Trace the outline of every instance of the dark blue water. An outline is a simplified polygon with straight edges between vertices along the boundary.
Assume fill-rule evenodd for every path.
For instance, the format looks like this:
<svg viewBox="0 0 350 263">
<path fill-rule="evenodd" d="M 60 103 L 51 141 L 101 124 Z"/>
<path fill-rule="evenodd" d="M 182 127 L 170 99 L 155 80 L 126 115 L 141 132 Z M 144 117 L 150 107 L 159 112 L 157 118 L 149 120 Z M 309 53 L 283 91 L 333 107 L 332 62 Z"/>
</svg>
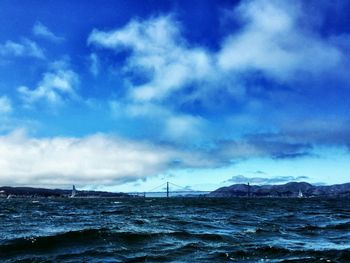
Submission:
<svg viewBox="0 0 350 263">
<path fill-rule="evenodd" d="M 350 262 L 350 200 L 286 199 L 175 199 L 58 199 L 0 199 L 0 262 Z"/>
</svg>

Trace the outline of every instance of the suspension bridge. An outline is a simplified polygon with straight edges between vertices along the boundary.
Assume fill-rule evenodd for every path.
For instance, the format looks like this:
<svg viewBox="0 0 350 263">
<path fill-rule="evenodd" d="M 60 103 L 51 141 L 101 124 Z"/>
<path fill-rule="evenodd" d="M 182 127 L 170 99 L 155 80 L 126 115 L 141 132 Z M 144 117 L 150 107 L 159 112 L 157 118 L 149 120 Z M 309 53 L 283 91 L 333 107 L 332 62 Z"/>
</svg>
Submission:
<svg viewBox="0 0 350 263">
<path fill-rule="evenodd" d="M 168 197 L 166 198 L 173 197 L 188 197 L 203 196 L 211 192 L 207 191 L 195 190 L 187 186 L 187 187 L 180 186 L 176 184 L 169 182 L 165 182 L 145 192 L 130 192 L 126 193 L 131 196 L 138 197 Z"/>
</svg>

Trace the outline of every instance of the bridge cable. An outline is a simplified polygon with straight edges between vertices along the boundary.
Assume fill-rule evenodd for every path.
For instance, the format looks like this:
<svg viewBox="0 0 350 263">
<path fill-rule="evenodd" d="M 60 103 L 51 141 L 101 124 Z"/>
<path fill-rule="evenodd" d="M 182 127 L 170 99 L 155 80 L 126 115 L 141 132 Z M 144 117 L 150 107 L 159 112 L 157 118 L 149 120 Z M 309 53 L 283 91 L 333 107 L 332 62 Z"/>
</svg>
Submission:
<svg viewBox="0 0 350 263">
<path fill-rule="evenodd" d="M 170 184 L 177 187 L 181 188 L 185 191 L 194 191 L 196 190 L 190 189 L 189 189 L 186 187 L 181 186 L 170 182 L 168 183 Z"/>
<path fill-rule="evenodd" d="M 151 189 L 146 192 L 151 192 L 158 188 L 159 188 L 164 185 L 166 185 L 166 183 L 162 183 L 162 184 Z"/>
</svg>

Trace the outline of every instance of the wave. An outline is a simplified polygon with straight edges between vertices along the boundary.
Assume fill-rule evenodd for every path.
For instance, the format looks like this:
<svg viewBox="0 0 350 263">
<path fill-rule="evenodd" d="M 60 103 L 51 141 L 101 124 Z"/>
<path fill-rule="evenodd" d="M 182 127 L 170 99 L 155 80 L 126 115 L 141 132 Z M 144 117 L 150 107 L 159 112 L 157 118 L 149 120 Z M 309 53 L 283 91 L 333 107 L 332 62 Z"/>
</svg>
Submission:
<svg viewBox="0 0 350 263">
<path fill-rule="evenodd" d="M 183 257 L 189 260 L 191 253 L 201 251 L 205 257 L 207 257 L 213 261 L 230 260 L 238 260 L 266 258 L 286 260 L 286 262 L 293 262 L 293 260 L 300 260 L 310 258 L 314 259 L 327 258 L 337 259 L 340 261 L 350 260 L 350 252 L 346 250 L 292 250 L 284 247 L 280 247 L 257 245 L 253 247 L 243 248 L 238 241 L 227 235 L 202 233 L 192 233 L 185 231 L 141 232 L 136 232 L 113 230 L 106 228 L 100 228 L 96 229 L 92 228 L 55 234 L 56 235 L 14 239 L 0 246 L 0 258 L 17 258 L 22 255 L 27 259 L 35 259 L 38 254 L 43 256 L 48 255 L 57 260 L 72 259 L 80 259 L 86 257 L 91 257 L 102 258 L 110 256 L 115 256 L 122 257 L 122 262 L 138 262 L 147 260 L 154 261 L 160 260 L 160 256 L 163 261 L 171 261 L 170 258 Z M 174 240 L 180 241 L 179 245 L 175 248 L 167 245 L 159 246 L 159 244 L 174 244 Z M 146 248 L 153 252 L 148 255 L 138 253 Z M 237 245 L 233 246 L 228 246 L 229 243 Z M 214 248 L 211 244 L 215 244 Z"/>
<path fill-rule="evenodd" d="M 97 229 L 86 229 L 55 234 L 55 235 L 32 237 L 14 239 L 0 245 L 0 259 L 20 260 L 24 259 L 29 262 L 45 260 L 62 261 L 66 259 L 77 259 L 78 262 L 82 258 L 95 258 L 99 259 L 104 258 L 113 257 L 117 254 L 121 262 L 139 262 L 142 257 L 136 255 L 138 251 L 143 251 L 146 247 L 151 249 L 153 255 L 146 256 L 151 262 L 158 261 L 159 257 L 164 258 L 162 262 L 166 262 L 166 254 L 173 254 L 184 255 L 194 252 L 199 248 L 195 245 L 201 243 L 205 248 L 209 244 L 223 243 L 225 239 L 224 235 L 200 233 L 195 234 L 184 231 L 144 232 L 136 232 L 113 230 L 105 228 L 99 228 Z M 173 251 L 168 249 L 172 247 L 175 240 L 180 244 L 186 244 Z M 159 244 L 165 244 L 164 246 Z"/>
<path fill-rule="evenodd" d="M 69 245 L 73 243 L 78 243 L 79 241 L 83 241 L 94 240 L 98 239 L 108 234 L 108 230 L 103 228 L 99 229 L 87 229 L 75 231 L 71 231 L 48 236 L 44 236 L 19 238 L 11 240 L 4 244 L 0 245 L 0 256 L 8 251 L 16 252 L 17 251 L 45 250 L 49 250 L 55 247 L 62 247 L 62 245 Z"/>
<path fill-rule="evenodd" d="M 117 242 L 121 244 L 125 244 L 138 243 L 138 244 L 151 242 L 157 239 L 165 239 L 167 238 L 183 240 L 202 240 L 207 242 L 210 241 L 222 241 L 226 240 L 230 237 L 228 236 L 218 234 L 200 233 L 192 233 L 185 231 L 174 231 L 152 232 L 139 232 L 119 231 L 117 227 L 113 230 L 105 228 L 101 228 L 97 229 L 86 229 L 59 233 L 54 235 L 33 237 L 20 238 L 11 240 L 4 244 L 0 245 L 0 256 L 5 254 L 6 251 L 20 252 L 37 251 L 49 251 L 58 248 L 81 246 L 93 247 L 95 246 L 112 242 Z"/>
<path fill-rule="evenodd" d="M 300 227 L 296 230 L 300 232 L 307 231 L 317 231 L 334 230 L 350 230 L 350 222 L 344 222 L 346 223 L 330 224 L 323 226 L 308 225 L 301 227 Z"/>
<path fill-rule="evenodd" d="M 286 248 L 271 246 L 263 246 L 247 249 L 238 250 L 229 252 L 216 251 L 211 253 L 210 256 L 213 261 L 225 260 L 236 261 L 243 261 L 247 260 L 250 262 L 254 262 L 259 260 L 263 258 L 266 260 L 273 259 L 278 259 L 278 262 L 334 262 L 333 260 L 337 260 L 335 262 L 349 262 L 350 258 L 350 251 L 346 250 L 295 250 Z"/>
</svg>

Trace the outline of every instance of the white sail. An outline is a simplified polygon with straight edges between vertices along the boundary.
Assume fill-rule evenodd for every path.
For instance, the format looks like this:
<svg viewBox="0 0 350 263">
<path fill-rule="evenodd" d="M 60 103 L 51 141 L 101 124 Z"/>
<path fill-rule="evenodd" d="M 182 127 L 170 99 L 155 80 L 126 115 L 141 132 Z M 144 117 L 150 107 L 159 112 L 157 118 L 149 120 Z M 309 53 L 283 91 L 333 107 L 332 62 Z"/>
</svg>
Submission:
<svg viewBox="0 0 350 263">
<path fill-rule="evenodd" d="M 301 190 L 300 191 L 299 189 L 298 198 L 302 198 L 303 196 L 303 194 Z"/>
<path fill-rule="evenodd" d="M 70 195 L 71 198 L 75 197 L 76 193 L 76 189 L 74 184 L 73 186 L 71 196 Z"/>
</svg>

